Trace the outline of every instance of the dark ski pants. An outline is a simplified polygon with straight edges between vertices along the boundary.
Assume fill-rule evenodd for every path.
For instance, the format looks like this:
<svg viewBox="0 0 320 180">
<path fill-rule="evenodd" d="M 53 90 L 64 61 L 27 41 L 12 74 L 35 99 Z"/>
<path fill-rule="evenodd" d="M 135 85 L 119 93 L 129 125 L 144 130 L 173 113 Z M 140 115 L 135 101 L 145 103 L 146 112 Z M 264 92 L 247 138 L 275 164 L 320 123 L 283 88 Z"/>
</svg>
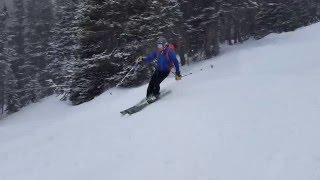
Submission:
<svg viewBox="0 0 320 180">
<path fill-rule="evenodd" d="M 167 76 L 168 78 L 168 76 L 170 72 L 169 70 L 167 71 L 162 71 L 156 70 L 152 76 L 150 81 L 149 84 L 147 91 L 147 97 L 148 97 L 153 94 L 154 95 L 156 96 L 159 95 L 160 91 L 160 84 Z"/>
</svg>

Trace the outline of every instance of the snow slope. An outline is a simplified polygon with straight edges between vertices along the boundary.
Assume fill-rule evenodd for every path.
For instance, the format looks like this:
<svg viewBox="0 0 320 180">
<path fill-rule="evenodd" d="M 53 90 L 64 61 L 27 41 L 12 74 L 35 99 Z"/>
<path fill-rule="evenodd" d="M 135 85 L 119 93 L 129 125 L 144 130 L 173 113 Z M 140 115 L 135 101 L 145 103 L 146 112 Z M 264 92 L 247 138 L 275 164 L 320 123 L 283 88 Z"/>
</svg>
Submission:
<svg viewBox="0 0 320 180">
<path fill-rule="evenodd" d="M 319 58 L 320 36 L 320 23 L 293 32 L 269 36 L 264 39 L 226 48 L 220 57 L 183 68 L 183 73 L 194 72 L 177 83 L 172 77 L 166 80 L 162 87 L 173 91 L 170 95 L 151 105 L 141 112 L 132 116 L 121 117 L 119 112 L 139 101 L 145 94 L 146 86 L 128 90 L 120 89 L 112 89 L 113 95 L 106 93 L 88 103 L 73 107 L 53 97 L 47 98 L 43 102 L 30 106 L 0 122 L 0 180 L 102 180 L 269 180 L 320 180 L 320 94 L 320 62 Z M 214 68 L 209 68 L 212 63 Z M 198 70 L 204 68 L 203 72 Z"/>
</svg>

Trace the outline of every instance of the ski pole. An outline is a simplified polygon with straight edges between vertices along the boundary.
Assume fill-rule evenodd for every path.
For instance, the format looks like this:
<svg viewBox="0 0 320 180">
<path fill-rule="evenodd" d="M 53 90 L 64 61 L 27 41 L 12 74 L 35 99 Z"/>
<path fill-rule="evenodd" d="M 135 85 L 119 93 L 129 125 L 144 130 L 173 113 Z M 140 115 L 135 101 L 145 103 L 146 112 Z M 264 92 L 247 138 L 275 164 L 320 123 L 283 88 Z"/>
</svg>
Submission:
<svg viewBox="0 0 320 180">
<path fill-rule="evenodd" d="M 138 67 L 138 63 L 140 62 L 136 61 L 132 68 L 130 70 L 120 82 L 120 83 L 117 84 L 116 87 L 120 86 L 124 81 L 131 73 L 131 72 L 137 68 Z"/>
<path fill-rule="evenodd" d="M 196 72 L 202 72 L 203 71 L 211 68 L 212 70 L 214 67 L 212 63 L 210 66 L 211 67 L 203 68 L 200 69 Z M 194 73 L 193 72 L 189 73 L 181 76 L 184 77 L 189 76 L 194 74 L 195 72 Z"/>
<path fill-rule="evenodd" d="M 194 74 L 192 73 L 189 73 L 187 74 L 181 76 L 184 77 Z"/>
<path fill-rule="evenodd" d="M 190 73 L 186 74 L 181 76 L 181 77 L 185 77 L 193 74 L 194 73 Z M 172 71 L 170 72 L 174 75 L 177 75 Z"/>
</svg>

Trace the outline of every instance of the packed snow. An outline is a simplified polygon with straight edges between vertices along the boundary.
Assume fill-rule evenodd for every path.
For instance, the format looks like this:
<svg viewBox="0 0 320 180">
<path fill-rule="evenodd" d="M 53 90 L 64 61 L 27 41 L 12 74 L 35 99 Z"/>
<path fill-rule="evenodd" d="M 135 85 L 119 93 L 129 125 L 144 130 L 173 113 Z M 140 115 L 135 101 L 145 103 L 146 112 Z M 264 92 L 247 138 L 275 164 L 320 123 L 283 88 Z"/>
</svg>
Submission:
<svg viewBox="0 0 320 180">
<path fill-rule="evenodd" d="M 173 90 L 171 94 L 150 105 L 140 112 L 131 116 L 121 116 L 119 112 L 138 102 L 144 97 L 147 86 L 131 89 L 111 89 L 112 95 L 107 92 L 90 102 L 74 107 L 65 102 L 61 102 L 55 97 L 46 98 L 42 102 L 28 106 L 21 111 L 0 121 L 0 180 L 99 180 L 103 179 L 110 180 L 320 180 L 320 174 L 320 102 L 320 61 L 319 57 L 320 39 L 320 23 L 290 33 L 272 34 L 259 41 L 251 40 L 243 44 L 224 48 L 220 56 L 182 68 L 182 74 L 194 73 L 177 82 L 171 75 L 162 85 L 163 89 Z"/>
</svg>

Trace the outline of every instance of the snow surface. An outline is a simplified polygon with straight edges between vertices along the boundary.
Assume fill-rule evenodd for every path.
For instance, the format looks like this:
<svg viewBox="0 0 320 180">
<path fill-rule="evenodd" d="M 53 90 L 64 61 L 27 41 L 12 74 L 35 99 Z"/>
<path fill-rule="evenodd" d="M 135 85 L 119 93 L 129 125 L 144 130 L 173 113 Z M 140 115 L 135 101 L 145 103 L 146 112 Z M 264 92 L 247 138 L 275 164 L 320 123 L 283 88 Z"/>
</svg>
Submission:
<svg viewBox="0 0 320 180">
<path fill-rule="evenodd" d="M 177 83 L 172 76 L 163 83 L 162 88 L 171 89 L 172 93 L 135 115 L 122 117 L 119 112 L 141 100 L 145 96 L 146 86 L 133 89 L 112 89 L 113 95 L 106 93 L 92 101 L 74 108 L 52 96 L 42 102 L 25 108 L 20 112 L 9 116 L 0 122 L 0 180 L 158 180 L 320 180 L 320 174 L 320 82 L 320 61 L 319 57 L 320 37 L 320 23 L 293 32 L 277 35 L 273 34 L 259 41 L 251 41 L 225 49 L 219 57 L 183 68 L 183 73 L 194 72 Z M 209 68 L 212 63 L 214 68 Z"/>
</svg>

